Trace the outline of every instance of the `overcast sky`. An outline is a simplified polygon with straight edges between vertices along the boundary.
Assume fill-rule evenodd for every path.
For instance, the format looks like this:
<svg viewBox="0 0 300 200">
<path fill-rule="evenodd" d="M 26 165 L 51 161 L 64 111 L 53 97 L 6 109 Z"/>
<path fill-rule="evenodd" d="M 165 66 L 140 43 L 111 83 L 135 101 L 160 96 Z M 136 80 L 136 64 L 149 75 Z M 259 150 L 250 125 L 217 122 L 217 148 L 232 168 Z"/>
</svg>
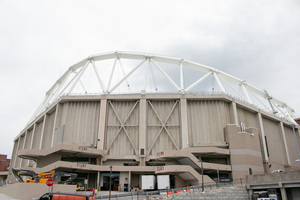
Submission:
<svg viewBox="0 0 300 200">
<path fill-rule="evenodd" d="M 132 1 L 124 0 L 94 1 L 84 0 L 56 1 L 37 0 L 33 1 L 25 0 L 0 0 L 0 102 L 0 154 L 11 156 L 14 139 L 25 126 L 43 99 L 47 91 L 64 72 L 72 65 L 92 54 L 116 51 L 124 51 L 143 52 L 182 58 L 214 67 L 244 80 L 260 89 L 265 89 L 273 96 L 285 102 L 300 113 L 299 95 L 300 53 L 300 1 L 296 0 L 264 0 L 238 0 L 234 1 L 226 0 L 156 0 L 138 0 Z"/>
</svg>

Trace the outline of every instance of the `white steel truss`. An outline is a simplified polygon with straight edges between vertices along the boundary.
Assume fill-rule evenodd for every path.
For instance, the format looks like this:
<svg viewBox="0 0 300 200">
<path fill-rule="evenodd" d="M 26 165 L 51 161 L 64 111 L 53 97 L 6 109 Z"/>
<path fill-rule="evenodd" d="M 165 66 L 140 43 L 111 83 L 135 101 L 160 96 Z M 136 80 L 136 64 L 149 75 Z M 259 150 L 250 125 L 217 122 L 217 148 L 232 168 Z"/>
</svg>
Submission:
<svg viewBox="0 0 300 200">
<path fill-rule="evenodd" d="M 47 92 L 45 98 L 30 120 L 29 123 L 39 116 L 43 111 L 55 102 L 62 96 L 68 95 L 85 94 L 83 95 L 130 93 L 217 93 L 224 93 L 239 99 L 249 104 L 254 105 L 265 111 L 270 112 L 295 124 L 294 119 L 299 117 L 291 107 L 270 95 L 265 91 L 259 89 L 240 79 L 214 68 L 183 59 L 163 56 L 149 54 L 122 52 L 113 52 L 101 54 L 93 55 L 70 67 L 56 82 Z M 213 86 L 211 91 L 206 88 L 212 88 L 207 84 L 210 77 L 217 82 L 218 92 Z"/>
</svg>

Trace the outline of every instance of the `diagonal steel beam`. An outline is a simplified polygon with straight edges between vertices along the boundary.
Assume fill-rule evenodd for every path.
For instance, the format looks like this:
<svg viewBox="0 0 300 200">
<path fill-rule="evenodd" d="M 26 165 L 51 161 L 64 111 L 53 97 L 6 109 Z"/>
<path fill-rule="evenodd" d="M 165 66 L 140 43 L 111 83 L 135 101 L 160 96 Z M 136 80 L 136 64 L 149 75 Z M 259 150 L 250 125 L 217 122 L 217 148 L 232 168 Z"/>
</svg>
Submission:
<svg viewBox="0 0 300 200">
<path fill-rule="evenodd" d="M 126 74 L 122 63 L 120 58 L 119 57 L 118 61 L 122 71 L 124 78 L 126 75 Z M 130 92 L 131 92 L 130 85 L 127 78 L 125 79 L 126 81 L 127 87 L 128 87 Z"/>
<path fill-rule="evenodd" d="M 111 93 L 112 92 L 125 80 L 134 72 L 147 60 L 141 60 L 143 61 L 139 64 L 125 76 L 112 88 L 110 89 L 108 89 L 108 93 Z"/>
<path fill-rule="evenodd" d="M 124 121 L 123 123 L 117 112 L 111 101 L 109 101 L 110 104 L 120 124 L 120 128 L 116 135 L 109 146 L 110 147 L 106 150 L 110 150 L 109 149 L 112 145 L 116 139 L 117 137 L 120 133 L 123 128 L 124 132 L 133 148 L 134 148 L 134 149 L 137 154 L 137 149 L 134 144 L 125 127 L 125 124 L 129 118 L 139 102 L 139 101 L 136 102 L 132 108 Z"/>
<path fill-rule="evenodd" d="M 159 70 L 166 78 L 173 86 L 177 91 L 180 91 L 180 89 L 177 85 L 169 76 L 153 59 L 149 60 L 153 63 L 154 63 L 154 64 Z"/>
<path fill-rule="evenodd" d="M 209 72 L 207 73 L 199 79 L 193 83 L 188 87 L 184 90 L 187 92 L 190 91 L 190 90 L 199 84 L 207 78 L 213 73 Z"/>
<path fill-rule="evenodd" d="M 120 127 L 115 136 L 108 147 L 107 146 L 107 151 L 109 151 L 112 145 L 120 133 L 122 129 L 122 127 Z"/>
<path fill-rule="evenodd" d="M 117 60 L 117 58 L 115 58 L 112 70 L 110 76 L 107 88 L 109 91 L 111 83 L 115 69 Z"/>
<path fill-rule="evenodd" d="M 167 134 L 171 140 L 177 150 L 179 149 L 175 142 L 173 138 L 168 131 L 166 127 L 166 124 L 174 110 L 179 101 L 177 100 L 174 104 L 166 119 L 165 118 L 165 122 L 162 121 L 153 105 L 150 101 L 148 101 L 154 112 L 158 118 L 161 123 L 161 128 L 152 144 L 148 150 L 148 154 L 150 154 L 150 152 L 152 149 L 155 143 L 159 137 L 163 129 L 165 129 Z"/>
<path fill-rule="evenodd" d="M 150 146 L 148 150 L 148 155 L 149 155 L 151 151 L 154 146 L 154 144 L 155 144 L 163 129 L 162 125 L 161 127 L 156 136 L 156 137 L 153 142 Z"/>
<path fill-rule="evenodd" d="M 103 93 L 106 93 L 106 89 L 107 90 L 100 76 L 99 72 L 95 63 L 94 60 L 91 60 L 93 68 L 97 77 L 99 83 L 101 87 Z"/>
</svg>

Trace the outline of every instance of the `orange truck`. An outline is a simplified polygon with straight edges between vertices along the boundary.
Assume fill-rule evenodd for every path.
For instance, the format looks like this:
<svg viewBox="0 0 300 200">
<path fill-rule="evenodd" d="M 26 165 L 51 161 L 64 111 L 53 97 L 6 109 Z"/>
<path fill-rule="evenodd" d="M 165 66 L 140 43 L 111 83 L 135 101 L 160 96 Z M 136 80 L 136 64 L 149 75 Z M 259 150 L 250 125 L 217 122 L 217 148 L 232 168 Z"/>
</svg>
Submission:
<svg viewBox="0 0 300 200">
<path fill-rule="evenodd" d="M 95 200 L 95 197 L 92 195 L 77 194 L 65 193 L 47 193 L 43 195 L 38 199 L 41 200 Z"/>
</svg>

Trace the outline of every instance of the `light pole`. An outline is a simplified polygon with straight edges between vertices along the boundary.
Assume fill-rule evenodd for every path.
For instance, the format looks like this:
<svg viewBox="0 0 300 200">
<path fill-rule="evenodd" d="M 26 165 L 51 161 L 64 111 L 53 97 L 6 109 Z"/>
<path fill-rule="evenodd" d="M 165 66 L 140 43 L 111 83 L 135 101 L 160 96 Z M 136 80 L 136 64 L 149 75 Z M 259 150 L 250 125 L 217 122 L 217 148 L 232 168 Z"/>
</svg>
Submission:
<svg viewBox="0 0 300 200">
<path fill-rule="evenodd" d="M 220 180 L 219 175 L 219 167 L 217 170 L 217 188 L 219 185 L 219 178 Z"/>
<path fill-rule="evenodd" d="M 111 184 L 112 170 L 112 166 L 110 166 L 110 174 L 109 187 L 109 200 L 111 199 Z"/>
<path fill-rule="evenodd" d="M 202 192 L 204 192 L 204 182 L 203 169 L 203 162 L 201 157 L 200 159 L 201 163 L 201 167 L 202 181 Z"/>
</svg>

